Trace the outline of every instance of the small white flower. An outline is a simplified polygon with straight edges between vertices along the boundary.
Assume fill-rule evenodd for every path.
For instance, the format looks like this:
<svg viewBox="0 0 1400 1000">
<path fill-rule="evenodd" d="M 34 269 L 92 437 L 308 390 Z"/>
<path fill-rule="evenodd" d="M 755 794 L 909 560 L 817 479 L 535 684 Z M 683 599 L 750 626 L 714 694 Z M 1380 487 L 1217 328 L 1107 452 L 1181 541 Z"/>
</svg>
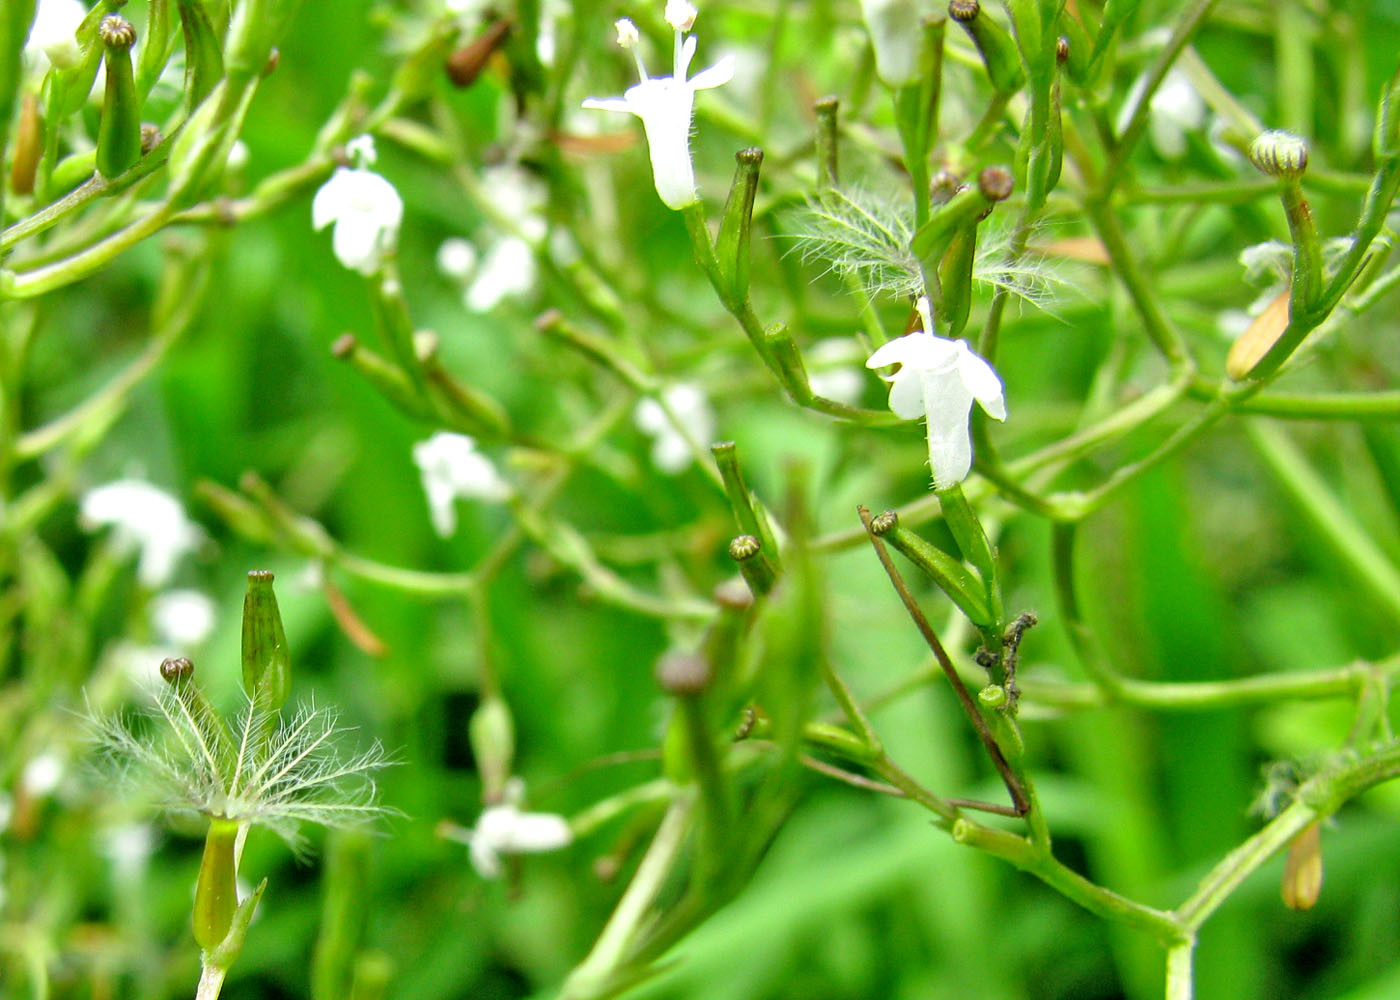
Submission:
<svg viewBox="0 0 1400 1000">
<path fill-rule="evenodd" d="M 161 593 L 152 601 L 150 612 L 153 627 L 158 636 L 173 647 L 185 649 L 200 646 L 209 636 L 215 627 L 216 615 L 213 601 L 202 592 L 190 589 L 178 589 Z"/>
<path fill-rule="evenodd" d="M 482 811 L 475 827 L 454 838 L 468 843 L 472 865 L 483 878 L 496 879 L 502 874 L 501 855 L 550 852 L 567 846 L 573 841 L 573 832 L 565 818 L 557 814 L 520 812 L 519 805 L 523 798 L 524 786 L 520 779 L 514 777 L 507 782 L 503 801 Z"/>
<path fill-rule="evenodd" d="M 865 381 L 860 372 L 850 366 L 858 362 L 861 351 L 856 341 L 848 337 L 836 337 L 820 340 L 806 353 L 810 370 L 809 385 L 817 395 L 853 406 L 861 397 Z"/>
<path fill-rule="evenodd" d="M 145 586 L 156 589 L 169 582 L 181 557 L 195 549 L 204 537 L 198 526 L 189 520 L 182 506 L 173 496 L 150 484 L 139 480 L 118 480 L 94 489 L 83 495 L 80 505 L 80 522 L 90 532 L 106 525 L 113 528 L 113 540 L 119 547 L 139 551 L 138 577 Z"/>
<path fill-rule="evenodd" d="M 413 457 L 420 471 L 433 525 L 438 534 L 445 538 L 454 534 L 457 526 L 455 503 L 460 497 L 495 502 L 509 498 L 511 490 L 489 459 L 476 449 L 475 441 L 470 436 L 449 432 L 440 432 L 413 446 Z"/>
<path fill-rule="evenodd" d="M 318 232 L 334 222 L 333 251 L 344 266 L 365 275 L 372 275 L 379 270 L 384 256 L 395 247 L 404 209 L 402 200 L 390 181 L 366 168 L 375 158 L 372 137 L 365 135 L 347 144 L 347 154 L 358 163 L 355 168 L 338 167 L 317 192 L 312 203 L 312 227 Z"/>
<path fill-rule="evenodd" d="M 726 56 L 715 65 L 686 80 L 686 74 L 697 45 L 694 35 L 687 37 L 679 24 L 694 23 L 694 7 L 672 3 L 667 6 L 668 21 L 675 29 L 673 75 L 664 77 L 650 78 L 636 46 L 636 27 L 624 18 L 617 23 L 619 44 L 633 51 L 641 82 L 627 90 L 622 98 L 588 99 L 582 103 L 585 108 L 629 113 L 641 118 L 648 144 L 656 189 L 663 202 L 672 209 L 681 209 L 698 201 L 689 147 L 689 138 L 696 90 L 719 87 L 733 78 L 734 64 L 733 56 Z M 688 18 L 682 16 L 681 6 L 689 8 Z"/>
<path fill-rule="evenodd" d="M 467 240 L 460 237 L 450 237 L 441 244 L 436 255 L 436 265 L 443 275 L 457 282 L 465 282 L 470 278 L 478 263 L 478 255 L 475 247 Z"/>
<path fill-rule="evenodd" d="M 63 776 L 65 768 L 62 760 L 54 753 L 45 753 L 31 759 L 25 766 L 21 775 L 20 784 L 28 796 L 35 798 L 42 798 L 51 794 L 58 786 Z"/>
<path fill-rule="evenodd" d="M 504 299 L 529 293 L 535 286 L 538 274 L 535 252 L 529 243 L 517 237 L 504 237 L 496 242 L 486 254 L 464 294 L 463 300 L 468 310 L 478 313 L 488 312 Z"/>
<path fill-rule="evenodd" d="M 871 369 L 898 363 L 902 366 L 894 375 L 884 377 L 890 384 L 889 407 L 902 419 L 926 418 L 929 453 L 935 489 L 944 490 L 962 481 L 970 471 L 972 458 L 969 419 L 974 399 L 997 421 L 1007 418 L 1001 380 L 990 364 L 972 352 L 965 342 L 945 339 L 926 332 L 929 326 L 924 306 L 925 328 L 884 344 L 865 363 Z"/>
<path fill-rule="evenodd" d="M 153 826 L 147 823 L 125 823 L 105 829 L 102 837 L 101 850 L 112 866 L 115 878 L 120 883 L 129 884 L 141 878 L 156 847 L 156 832 Z"/>
<path fill-rule="evenodd" d="M 666 405 L 675 414 L 676 424 L 672 421 L 661 404 L 656 399 L 644 398 L 638 403 L 634 415 L 636 427 L 654 439 L 651 456 L 656 467 L 665 473 L 676 474 L 688 468 L 694 458 L 690 443 L 679 428 L 685 427 L 691 438 L 703 445 L 713 440 L 715 433 L 715 417 L 704 394 L 697 386 L 687 383 L 676 383 L 666 388 L 661 395 Z"/>
<path fill-rule="evenodd" d="M 81 57 L 81 50 L 75 36 L 76 31 L 88 11 L 79 0 L 40 0 L 25 48 L 26 54 L 45 56 L 50 64 L 61 69 L 76 65 Z"/>
<path fill-rule="evenodd" d="M 1179 160 L 1187 152 L 1187 133 L 1201 130 L 1206 124 L 1207 110 L 1203 100 L 1186 74 L 1179 69 L 1173 68 L 1162 81 L 1150 100 L 1148 108 L 1148 132 L 1153 147 L 1162 158 L 1169 160 Z M 1121 110 L 1116 126 L 1118 133 L 1123 132 L 1147 85 L 1148 77 L 1145 72 L 1135 81 Z"/>
</svg>

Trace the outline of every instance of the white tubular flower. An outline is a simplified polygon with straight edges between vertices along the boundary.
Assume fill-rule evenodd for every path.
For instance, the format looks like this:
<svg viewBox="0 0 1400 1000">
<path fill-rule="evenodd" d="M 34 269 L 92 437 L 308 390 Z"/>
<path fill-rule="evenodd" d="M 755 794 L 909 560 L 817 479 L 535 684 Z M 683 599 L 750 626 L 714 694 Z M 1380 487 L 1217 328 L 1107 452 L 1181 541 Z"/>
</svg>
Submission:
<svg viewBox="0 0 1400 1000">
<path fill-rule="evenodd" d="M 390 181 L 366 168 L 376 159 L 372 137 L 365 135 L 347 144 L 347 152 L 357 164 L 354 168 L 338 167 L 317 192 L 312 203 L 312 227 L 318 232 L 334 222 L 333 251 L 344 266 L 365 275 L 372 275 L 380 269 L 384 256 L 395 247 L 404 209 L 402 200 Z"/>
<path fill-rule="evenodd" d="M 488 312 L 504 299 L 528 294 L 535 286 L 539 272 L 534 250 L 528 242 L 516 237 L 505 237 L 495 243 L 486 254 L 464 294 L 464 303 L 470 311 L 480 313 Z"/>
<path fill-rule="evenodd" d="M 413 457 L 420 471 L 433 525 L 439 536 L 446 538 L 454 534 L 457 526 L 455 503 L 460 497 L 496 502 L 509 498 L 511 490 L 489 459 L 477 451 L 474 439 L 469 436 L 450 432 L 440 432 L 413 446 Z"/>
<path fill-rule="evenodd" d="M 497 879 L 502 874 L 501 855 L 549 852 L 570 845 L 574 833 L 565 818 L 557 814 L 520 812 L 519 806 L 524 794 L 524 783 L 516 777 L 507 781 L 503 802 L 484 809 L 473 829 L 448 834 L 468 844 L 472 865 L 484 879 Z"/>
<path fill-rule="evenodd" d="M 137 480 L 119 480 L 91 490 L 82 497 L 80 504 L 80 523 L 91 532 L 105 526 L 112 526 L 114 543 L 122 548 L 140 552 L 138 575 L 142 584 L 153 589 L 161 588 L 170 581 L 180 558 L 196 549 L 204 536 L 197 525 L 188 519 L 182 506 L 173 496 L 148 483 Z"/>
<path fill-rule="evenodd" d="M 74 34 L 88 11 L 79 0 L 40 0 L 24 51 L 31 56 L 42 55 L 56 68 L 63 69 L 76 65 L 82 53 Z"/>
<path fill-rule="evenodd" d="M 1207 110 L 1203 100 L 1184 72 L 1173 68 L 1163 80 L 1149 103 L 1149 130 L 1153 146 L 1164 159 L 1178 160 L 1187 152 L 1187 133 L 1201 130 L 1206 124 Z"/>
<path fill-rule="evenodd" d="M 733 77 L 734 57 L 726 56 L 715 65 L 686 80 L 686 74 L 697 45 L 695 36 L 686 37 L 687 25 L 693 24 L 695 13 L 693 6 L 672 1 L 665 11 L 675 31 L 673 75 L 665 77 L 650 78 L 636 46 L 636 27 L 624 19 L 617 23 L 619 45 L 633 50 L 641 82 L 627 90 L 623 98 L 587 99 L 582 103 L 585 108 L 629 113 L 641 118 L 647 139 L 657 193 L 668 207 L 678 210 L 698 201 L 689 146 L 695 91 L 721 86 Z"/>
<path fill-rule="evenodd" d="M 468 241 L 460 237 L 450 237 L 441 244 L 436 255 L 436 265 L 443 275 L 457 282 L 465 282 L 470 278 L 478 263 L 478 255 L 474 246 Z"/>
<path fill-rule="evenodd" d="M 869 369 L 900 363 L 901 369 L 885 379 L 890 383 L 889 407 L 903 419 L 925 418 L 930 460 L 935 489 L 942 490 L 961 482 L 970 471 L 972 459 L 969 419 L 974 399 L 997 421 L 1007 418 L 1001 380 L 990 364 L 972 352 L 964 341 L 943 339 L 925 331 L 917 331 L 882 345 L 865 363 Z"/>
<path fill-rule="evenodd" d="M 669 474 L 677 474 L 689 467 L 694 458 L 689 442 L 679 427 L 685 427 L 693 439 L 705 446 L 715 437 L 715 416 L 702 390 L 690 383 L 676 383 L 662 391 L 662 399 L 676 417 L 676 424 L 657 400 L 645 397 L 638 404 L 634 413 L 636 427 L 653 438 L 652 460 L 658 469 Z"/>
</svg>

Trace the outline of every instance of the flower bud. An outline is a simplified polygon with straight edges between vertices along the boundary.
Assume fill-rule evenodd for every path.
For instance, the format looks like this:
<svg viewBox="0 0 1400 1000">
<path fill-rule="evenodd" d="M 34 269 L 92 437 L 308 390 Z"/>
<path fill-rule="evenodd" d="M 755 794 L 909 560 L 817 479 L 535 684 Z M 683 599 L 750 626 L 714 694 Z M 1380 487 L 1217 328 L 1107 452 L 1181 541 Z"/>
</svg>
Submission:
<svg viewBox="0 0 1400 1000">
<path fill-rule="evenodd" d="M 207 97 L 224 73 L 222 47 L 203 0 L 176 0 L 183 32 L 186 58 L 185 101 L 187 110 L 195 108 Z"/>
<path fill-rule="evenodd" d="M 105 50 L 106 83 L 97 141 L 96 168 L 103 177 L 110 178 L 122 173 L 134 165 L 141 156 L 140 101 L 136 88 L 130 50 L 136 39 L 135 28 L 124 18 L 116 14 L 105 17 L 99 24 L 98 36 Z"/>
<path fill-rule="evenodd" d="M 759 540 L 751 535 L 740 535 L 731 541 L 728 547 L 728 554 L 738 565 L 741 573 L 755 597 L 761 597 L 771 592 L 776 582 L 776 571 L 762 550 Z"/>
<path fill-rule="evenodd" d="M 1010 169 L 999 166 L 992 166 L 980 171 L 976 187 L 964 187 L 956 191 L 948 201 L 934 209 L 928 221 L 916 231 L 909 247 L 930 269 L 937 268 L 958 230 L 963 226 L 974 223 L 999 201 L 1003 200 L 1011 194 L 1014 183 Z"/>
<path fill-rule="evenodd" d="M 679 697 L 694 697 L 704 692 L 709 686 L 712 679 L 712 672 L 708 660 L 703 656 L 690 652 L 670 651 L 658 660 L 655 670 L 656 681 L 666 693 Z"/>
<path fill-rule="evenodd" d="M 993 19 L 983 14 L 979 0 L 950 0 L 948 13 L 967 33 L 979 51 L 994 89 L 1000 93 L 1012 93 L 1024 85 L 1025 77 L 1017 47 L 1010 34 Z"/>
<path fill-rule="evenodd" d="M 719 292 L 731 308 L 740 308 L 748 296 L 750 263 L 751 221 L 763 155 L 762 148 L 750 147 L 736 153 L 737 168 L 725 206 L 715 246 L 715 252 L 720 275 Z"/>
<path fill-rule="evenodd" d="M 483 784 L 483 800 L 489 803 L 501 801 L 508 781 L 512 773 L 515 748 L 515 733 L 513 719 L 508 706 L 500 694 L 490 694 L 483 699 L 469 721 L 469 737 L 472 749 Z"/>
<path fill-rule="evenodd" d="M 248 573 L 248 588 L 244 602 L 242 626 L 242 674 L 244 691 L 259 709 L 270 713 L 278 711 L 285 703 L 290 692 L 291 674 L 288 644 L 273 587 L 274 574 L 270 571 L 256 570 Z"/>
<path fill-rule="evenodd" d="M 431 415 L 405 373 L 385 358 L 360 344 L 354 334 L 347 332 L 334 342 L 331 349 L 333 356 L 352 365 L 384 398 L 406 414 L 417 419 L 430 419 Z"/>
<path fill-rule="evenodd" d="M 39 112 L 37 99 L 33 93 L 26 91 L 22 96 L 20 113 L 13 140 L 13 157 L 10 176 L 10 188 L 15 194 L 24 195 L 33 193 L 37 167 L 43 150 L 42 129 L 42 120 Z"/>
<path fill-rule="evenodd" d="M 1313 907 L 1319 897 L 1323 879 L 1323 861 L 1321 852 L 1319 824 L 1315 822 L 1302 830 L 1289 845 L 1281 887 L 1282 900 L 1288 908 L 1295 910 L 1307 910 Z"/>
<path fill-rule="evenodd" d="M 755 537 L 760 544 L 776 555 L 777 546 L 766 519 L 762 517 L 754 496 L 744 480 L 737 456 L 737 448 L 733 441 L 712 444 L 711 450 L 739 529 L 746 534 Z"/>
<path fill-rule="evenodd" d="M 168 684 L 192 722 L 218 755 L 220 767 L 233 766 L 237 758 L 237 750 L 232 734 L 224 720 L 214 709 L 193 678 L 194 668 L 192 661 L 185 657 L 166 658 L 159 666 L 160 677 Z"/>
<path fill-rule="evenodd" d="M 1308 145 L 1304 139 L 1283 130 L 1269 130 L 1256 137 L 1249 148 L 1249 158 L 1255 167 L 1267 175 L 1291 180 L 1300 178 L 1306 170 L 1308 162 Z"/>
<path fill-rule="evenodd" d="M 234 915 L 238 905 L 234 854 L 239 823 L 215 817 L 210 822 L 196 886 L 192 922 L 195 940 L 205 952 L 211 951 L 223 942 L 232 926 Z"/>
</svg>

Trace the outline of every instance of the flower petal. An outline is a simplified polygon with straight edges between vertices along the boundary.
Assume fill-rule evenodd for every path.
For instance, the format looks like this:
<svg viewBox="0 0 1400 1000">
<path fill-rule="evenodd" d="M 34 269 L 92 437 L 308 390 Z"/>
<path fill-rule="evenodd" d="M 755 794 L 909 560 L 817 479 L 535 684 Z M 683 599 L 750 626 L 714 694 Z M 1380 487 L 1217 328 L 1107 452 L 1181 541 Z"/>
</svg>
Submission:
<svg viewBox="0 0 1400 1000">
<path fill-rule="evenodd" d="M 930 462 L 935 489 L 945 489 L 962 481 L 970 471 L 972 458 L 969 419 L 973 398 L 959 377 L 944 375 L 925 375 L 923 380 L 924 402 L 927 415 L 927 437 Z"/>
<path fill-rule="evenodd" d="M 500 861 L 492 843 L 485 837 L 473 834 L 470 843 L 470 857 L 472 865 L 483 878 L 490 879 L 499 878 L 502 872 Z"/>
<path fill-rule="evenodd" d="M 602 110 L 638 114 L 637 109 L 625 98 L 587 98 L 582 103 L 582 107 L 586 109 Z"/>
<path fill-rule="evenodd" d="M 714 65 L 698 73 L 687 82 L 693 90 L 710 89 L 727 83 L 733 78 L 736 64 L 735 56 L 731 53 L 724 56 Z"/>
<path fill-rule="evenodd" d="M 337 219 L 342 211 L 346 201 L 342 184 L 344 178 L 349 172 L 346 168 L 337 167 L 328 180 L 317 191 L 312 202 L 312 218 L 313 230 L 320 231 Z"/>
<path fill-rule="evenodd" d="M 545 813 L 524 813 L 516 815 L 514 824 L 504 834 L 498 844 L 499 849 L 512 853 L 537 853 L 560 849 L 573 841 L 573 832 L 567 821 L 562 816 Z"/>
<path fill-rule="evenodd" d="M 990 416 L 998 420 L 1005 420 L 1007 415 L 1004 399 L 1004 388 L 999 376 L 988 362 L 959 342 L 961 348 L 958 360 L 958 369 L 964 386 Z"/>
<path fill-rule="evenodd" d="M 890 392 L 888 404 L 891 410 L 902 419 L 909 420 L 921 418 L 925 415 L 924 391 L 918 373 L 911 368 L 906 368 L 890 378 Z"/>
</svg>

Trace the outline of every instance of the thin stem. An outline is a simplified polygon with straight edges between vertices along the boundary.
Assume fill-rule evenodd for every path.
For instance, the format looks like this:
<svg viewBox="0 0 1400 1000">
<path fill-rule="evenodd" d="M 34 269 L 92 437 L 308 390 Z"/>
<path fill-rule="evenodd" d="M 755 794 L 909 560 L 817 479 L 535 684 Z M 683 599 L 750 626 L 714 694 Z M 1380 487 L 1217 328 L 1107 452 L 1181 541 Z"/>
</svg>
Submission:
<svg viewBox="0 0 1400 1000">
<path fill-rule="evenodd" d="M 1194 938 L 1186 938 L 1168 946 L 1166 961 L 1166 981 L 1165 996 L 1166 1000 L 1193 1000 L 1193 962 L 1195 943 Z"/>
</svg>

